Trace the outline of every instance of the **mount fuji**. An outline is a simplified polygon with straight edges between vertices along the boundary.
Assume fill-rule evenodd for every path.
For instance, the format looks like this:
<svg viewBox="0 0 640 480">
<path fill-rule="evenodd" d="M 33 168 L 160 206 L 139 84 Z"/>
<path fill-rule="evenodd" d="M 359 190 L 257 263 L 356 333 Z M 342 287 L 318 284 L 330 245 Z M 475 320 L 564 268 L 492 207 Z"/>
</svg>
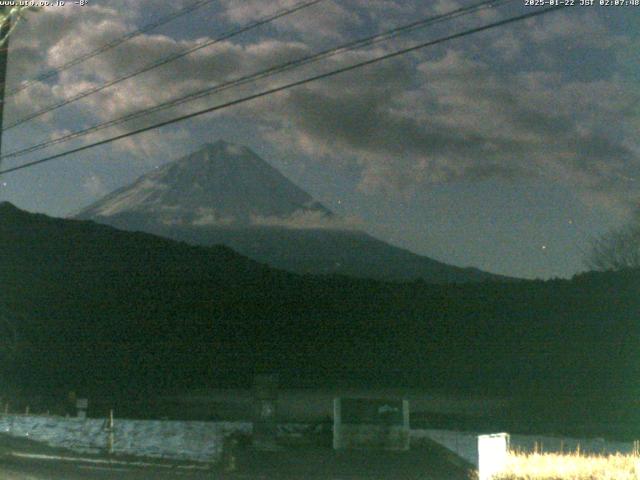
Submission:
<svg viewBox="0 0 640 480">
<path fill-rule="evenodd" d="M 508 279 L 476 269 L 451 266 L 388 244 L 352 227 L 292 182 L 248 148 L 222 141 L 206 144 L 198 151 L 144 175 L 133 183 L 117 190 L 81 211 L 75 218 L 94 221 L 124 230 L 141 231 L 197 245 L 223 244 L 246 256 L 274 267 L 302 274 L 337 274 L 381 280 L 406 281 L 421 279 L 431 283 L 459 283 Z"/>
</svg>

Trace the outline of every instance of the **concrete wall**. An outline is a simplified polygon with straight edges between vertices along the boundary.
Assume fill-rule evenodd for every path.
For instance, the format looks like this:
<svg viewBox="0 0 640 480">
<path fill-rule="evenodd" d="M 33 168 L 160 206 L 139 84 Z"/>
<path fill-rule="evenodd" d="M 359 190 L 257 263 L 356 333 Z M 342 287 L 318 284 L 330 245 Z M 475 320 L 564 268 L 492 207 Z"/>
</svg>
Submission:
<svg viewBox="0 0 640 480">
<path fill-rule="evenodd" d="M 419 442 L 423 439 L 427 439 L 435 442 L 446 448 L 473 465 L 478 465 L 477 433 L 460 432 L 445 430 L 418 429 L 411 431 L 411 438 L 412 442 Z"/>
<path fill-rule="evenodd" d="M 362 449 L 375 448 L 393 450 L 408 450 L 410 446 L 410 421 L 409 402 L 405 400 L 389 400 L 353 398 L 335 398 L 334 402 L 333 449 Z"/>
<path fill-rule="evenodd" d="M 236 431 L 250 433 L 252 428 L 251 423 L 231 422 L 200 422 L 121 420 L 115 419 L 113 435 L 113 453 L 148 457 L 177 459 L 208 462 L 219 460 L 222 450 L 222 438 L 230 433 Z M 101 419 L 82 419 L 58 417 L 4 415 L 0 419 L 0 432 L 19 437 L 23 437 L 42 442 L 52 447 L 61 447 L 82 453 L 106 453 L 109 434 L 104 429 L 105 421 Z"/>
</svg>

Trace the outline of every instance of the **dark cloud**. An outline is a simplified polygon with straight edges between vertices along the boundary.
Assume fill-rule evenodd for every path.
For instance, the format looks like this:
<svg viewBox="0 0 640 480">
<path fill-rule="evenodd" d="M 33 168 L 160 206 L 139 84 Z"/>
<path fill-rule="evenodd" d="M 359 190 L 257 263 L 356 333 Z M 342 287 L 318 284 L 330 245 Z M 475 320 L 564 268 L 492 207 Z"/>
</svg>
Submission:
<svg viewBox="0 0 640 480">
<path fill-rule="evenodd" d="M 450 51 L 443 56 L 414 66 L 410 60 L 396 62 L 394 67 L 351 75 L 294 91 L 279 100 L 277 109 L 270 103 L 268 116 L 276 124 L 286 125 L 289 141 L 301 143 L 302 150 L 356 159 L 363 168 L 363 187 L 388 191 L 398 187 L 411 188 L 425 183 L 475 180 L 496 177 L 528 180 L 533 176 L 561 182 L 584 191 L 597 190 L 623 201 L 629 191 L 619 190 L 620 176 L 631 176 L 638 169 L 638 154 L 628 145 L 633 129 L 623 128 L 611 131 L 610 122 L 632 125 L 638 123 L 638 110 L 618 107 L 637 103 L 640 97 L 636 90 L 616 87 L 617 78 L 586 82 L 569 79 L 558 73 L 497 71 L 486 63 L 469 59 L 460 51 Z M 333 153 L 326 150 L 325 145 L 333 145 Z"/>
</svg>

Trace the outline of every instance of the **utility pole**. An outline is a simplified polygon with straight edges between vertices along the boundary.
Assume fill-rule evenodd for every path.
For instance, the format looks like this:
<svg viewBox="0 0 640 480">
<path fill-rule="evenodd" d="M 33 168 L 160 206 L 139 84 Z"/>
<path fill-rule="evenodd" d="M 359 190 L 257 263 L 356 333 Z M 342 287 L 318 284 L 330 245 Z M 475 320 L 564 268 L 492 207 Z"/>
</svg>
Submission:
<svg viewBox="0 0 640 480">
<path fill-rule="evenodd" d="M 7 71 L 9 51 L 9 34 L 11 30 L 11 25 L 10 6 L 2 6 L 0 11 L 2 23 L 0 27 L 0 40 L 4 40 L 4 42 L 0 48 L 0 156 L 2 155 L 2 136 L 5 94 L 5 86 L 7 75 Z M 2 161 L 0 157 L 0 165 L 1 167 Z"/>
</svg>

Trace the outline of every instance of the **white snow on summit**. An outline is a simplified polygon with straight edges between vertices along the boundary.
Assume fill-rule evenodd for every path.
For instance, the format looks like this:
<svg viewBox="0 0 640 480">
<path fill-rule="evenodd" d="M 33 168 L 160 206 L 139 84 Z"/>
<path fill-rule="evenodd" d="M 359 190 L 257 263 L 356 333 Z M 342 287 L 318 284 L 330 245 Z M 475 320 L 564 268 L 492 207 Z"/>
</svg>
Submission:
<svg viewBox="0 0 640 480">
<path fill-rule="evenodd" d="M 211 144 L 206 144 L 198 151 L 144 175 L 135 182 L 112 193 L 81 212 L 77 217 L 94 219 L 135 215 L 147 222 L 165 225 L 223 226 L 238 225 L 279 225 L 292 227 L 298 225 L 303 228 L 321 227 L 337 220 L 330 211 L 293 183 L 248 148 L 222 141 Z"/>
</svg>

